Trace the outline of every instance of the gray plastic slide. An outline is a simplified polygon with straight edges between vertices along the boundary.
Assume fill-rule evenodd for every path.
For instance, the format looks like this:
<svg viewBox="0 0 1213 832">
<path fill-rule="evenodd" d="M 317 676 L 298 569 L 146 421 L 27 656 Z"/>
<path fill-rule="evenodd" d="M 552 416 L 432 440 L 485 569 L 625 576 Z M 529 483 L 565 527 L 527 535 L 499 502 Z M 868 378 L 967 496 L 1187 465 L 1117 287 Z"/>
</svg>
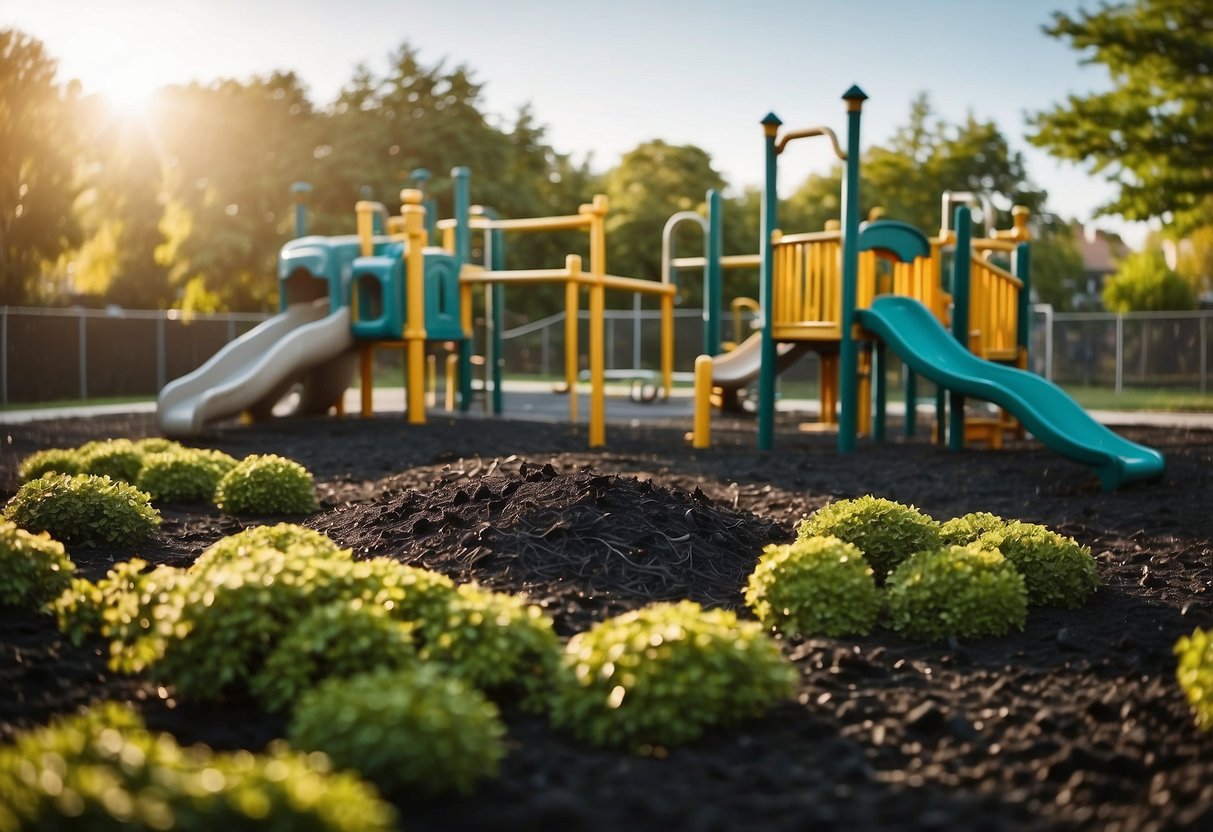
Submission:
<svg viewBox="0 0 1213 832">
<path fill-rule="evenodd" d="M 277 401 L 297 382 L 302 383 L 301 400 L 314 406 L 322 401 L 324 408 L 335 402 L 352 380 L 356 362 L 348 307 L 329 315 L 327 298 L 312 302 L 295 304 L 226 345 L 198 369 L 166 385 L 158 395 L 157 412 L 160 428 L 167 437 L 184 437 L 199 434 L 207 423 L 237 415 L 247 410 L 267 414 Z"/>
</svg>

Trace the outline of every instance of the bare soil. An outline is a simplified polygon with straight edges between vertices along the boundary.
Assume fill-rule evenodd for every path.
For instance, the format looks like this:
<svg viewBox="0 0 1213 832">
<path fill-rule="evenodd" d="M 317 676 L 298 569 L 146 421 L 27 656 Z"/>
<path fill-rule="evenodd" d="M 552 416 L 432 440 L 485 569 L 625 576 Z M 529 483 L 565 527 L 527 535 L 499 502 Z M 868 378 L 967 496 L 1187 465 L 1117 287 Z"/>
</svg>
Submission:
<svg viewBox="0 0 1213 832">
<path fill-rule="evenodd" d="M 717 426 L 715 450 L 694 453 L 683 443 L 684 424 L 610 429 L 608 450 L 587 451 L 583 427 L 524 422 L 439 418 L 420 429 L 391 416 L 370 420 L 296 420 L 219 428 L 193 443 L 234 454 L 277 453 L 302 462 L 315 476 L 323 510 L 304 521 L 364 556 L 387 555 L 505 590 L 523 592 L 553 615 L 562 636 L 653 600 L 688 598 L 742 612 L 741 587 L 765 544 L 792 539 L 796 522 L 830 500 L 872 494 L 912 504 L 941 520 L 978 510 L 1044 524 L 1092 547 L 1103 585 L 1087 607 L 1076 612 L 1033 607 L 1023 633 L 971 642 L 917 643 L 882 630 L 858 639 L 786 639 L 782 647 L 803 672 L 799 697 L 758 720 L 650 758 L 590 749 L 552 731 L 544 721 L 503 702 L 511 746 L 501 774 L 468 798 L 422 799 L 390 793 L 407 829 L 697 830 L 845 828 L 858 829 L 1213 829 L 1213 736 L 1199 734 L 1175 681 L 1174 640 L 1213 621 L 1213 431 L 1130 428 L 1121 432 L 1167 454 L 1168 475 L 1160 482 L 1103 494 L 1093 474 L 1026 439 L 1004 449 L 949 452 L 924 440 L 861 443 L 855 454 L 838 455 L 834 436 L 782 426 L 775 453 L 754 451 L 753 424 L 735 420 Z M 286 727 L 244 699 L 209 707 L 164 697 L 149 681 L 108 672 L 100 643 L 71 647 L 46 617 L 0 609 L 0 739 L 102 698 L 136 701 L 152 728 L 216 747 L 260 749 Z M 186 565 L 214 540 L 270 518 L 234 518 L 197 506 L 167 506 L 159 534 L 134 550 L 70 549 L 82 574 L 97 579 L 115 562 L 137 555 L 153 562 Z M 16 492 L 18 461 L 37 448 L 74 446 L 93 438 L 157 435 L 151 416 L 124 416 L 0 426 L 0 497 Z"/>
</svg>

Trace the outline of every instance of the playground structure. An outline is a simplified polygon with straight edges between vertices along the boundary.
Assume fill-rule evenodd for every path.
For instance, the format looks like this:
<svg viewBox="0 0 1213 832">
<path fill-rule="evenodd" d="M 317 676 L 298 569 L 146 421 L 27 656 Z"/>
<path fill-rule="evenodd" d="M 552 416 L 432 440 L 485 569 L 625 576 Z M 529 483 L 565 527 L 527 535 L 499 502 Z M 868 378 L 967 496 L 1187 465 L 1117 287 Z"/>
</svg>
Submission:
<svg viewBox="0 0 1213 832">
<path fill-rule="evenodd" d="M 278 265 L 280 313 L 226 346 L 197 370 L 165 386 L 158 397 L 158 419 L 168 437 L 198 434 L 210 422 L 242 413 L 264 417 L 292 390 L 299 395 L 295 413 L 314 414 L 341 407 L 342 395 L 359 371 L 362 416 L 372 416 L 374 350 L 382 348 L 401 348 L 405 354 L 408 421 L 419 426 L 426 421 L 427 342 L 454 342 L 459 355 L 448 364 L 448 379 L 458 377 L 460 409 L 468 409 L 472 394 L 472 295 L 478 287 L 486 290 L 486 310 L 499 323 L 489 329 L 486 389 L 494 396 L 494 410 L 500 412 L 500 363 L 492 335 L 500 331 L 501 290 L 507 285 L 557 284 L 564 288 L 566 311 L 566 375 L 570 421 L 577 421 L 578 319 L 582 289 L 588 293 L 590 407 L 587 421 L 590 447 L 605 445 L 605 357 L 603 319 L 607 288 L 658 298 L 661 306 L 661 347 L 662 389 L 668 398 L 673 378 L 673 286 L 668 283 L 611 275 L 606 272 L 605 219 L 608 201 L 601 194 L 571 216 L 500 220 L 487 209 L 470 206 L 468 169 L 454 168 L 455 218 L 434 223 L 421 189 L 404 189 L 400 216 L 391 216 L 383 204 L 363 199 L 356 204 L 357 234 L 331 237 L 305 235 L 307 185 L 295 185 L 297 238 L 282 247 Z M 517 270 L 502 269 L 505 233 L 584 229 L 589 239 L 589 270 L 584 270 L 580 255 L 568 255 L 562 268 Z M 484 234 L 485 264 L 471 263 L 471 233 Z M 441 232 L 443 246 L 430 245 L 431 227 Z"/>
<path fill-rule="evenodd" d="M 952 229 L 947 224 L 951 202 L 974 201 L 973 194 L 945 194 L 941 234 L 932 239 L 906 223 L 880 219 L 860 224 L 858 206 L 860 120 L 866 93 L 854 86 L 844 94 L 848 120 L 846 150 L 828 126 L 781 132 L 782 122 L 772 113 L 762 120 L 766 151 L 759 259 L 761 326 L 757 335 L 720 357 L 708 350 L 697 359 L 693 444 L 700 448 L 710 445 L 710 403 L 713 389 L 734 381 L 727 369 L 742 365 L 749 380 L 757 363 L 757 441 L 760 449 L 771 449 L 774 440 L 775 378 L 791 356 L 810 349 L 822 357 L 821 412 L 829 420 L 837 403 L 839 452 L 853 452 L 860 432 L 884 440 L 886 416 L 886 350 L 893 349 L 910 372 L 906 385 L 906 432 L 914 431 L 917 373 L 937 384 L 936 433 L 953 449 L 963 448 L 966 439 L 981 438 L 997 448 L 1005 431 L 1026 429 L 1047 446 L 1096 470 L 1105 490 L 1162 476 L 1166 465 L 1161 453 L 1129 441 L 1097 423 L 1059 387 L 1026 371 L 1030 258 L 1027 209 L 1015 209 L 1013 229 L 994 231 L 988 207 L 986 237 L 973 239 L 970 206 L 958 204 Z M 793 140 L 827 137 L 844 168 L 839 228 L 789 235 L 778 228 L 777 159 Z M 997 418 L 965 418 L 965 396 L 993 403 L 1004 410 Z M 951 248 L 951 292 L 945 290 L 944 249 Z M 714 254 L 710 245 L 704 259 L 705 273 L 712 274 Z M 996 264 L 995 257 L 1010 257 L 1010 269 Z"/>
<path fill-rule="evenodd" d="M 590 409 L 587 430 L 590 448 L 605 445 L 604 303 L 607 288 L 658 298 L 661 306 L 661 377 L 667 398 L 673 382 L 673 270 L 701 265 L 705 275 L 704 350 L 695 367 L 695 447 L 709 445 L 711 391 L 757 382 L 757 443 L 764 450 L 773 446 L 776 374 L 806 350 L 821 356 L 821 414 L 826 422 L 837 416 L 839 452 L 850 453 L 861 433 L 885 439 L 887 350 L 891 348 L 910 371 L 906 384 L 907 433 L 914 431 L 917 374 L 936 383 L 936 433 L 955 450 L 976 437 L 998 447 L 1005 431 L 1028 429 L 1047 446 L 1097 469 L 1105 489 L 1161 476 L 1166 466 L 1160 453 L 1128 441 L 1100 425 L 1050 382 L 1027 373 L 1027 306 L 1031 272 L 1026 210 L 1015 210 L 1013 229 L 994 231 L 986 210 L 986 237 L 973 239 L 968 194 L 945 194 L 941 233 L 932 239 L 905 223 L 880 219 L 859 225 L 859 121 L 866 95 L 856 86 L 844 94 L 848 117 L 846 150 L 828 126 L 786 131 L 774 113 L 762 120 L 766 151 L 759 254 L 727 257 L 721 254 L 719 195 L 708 194 L 708 218 L 686 211 L 671 217 L 663 235 L 663 269 L 660 281 L 615 276 L 606 272 L 605 197 L 599 195 L 571 216 L 505 219 L 470 205 L 467 168 L 455 168 L 455 217 L 437 222 L 420 189 L 404 189 L 400 216 L 391 216 L 383 205 L 365 199 L 356 205 L 357 234 L 337 237 L 303 236 L 305 185 L 295 187 L 298 237 L 283 247 L 278 263 L 281 313 L 221 350 L 196 371 L 164 387 L 158 401 L 160 425 L 167 436 L 190 436 L 211 421 L 243 412 L 266 415 L 288 390 L 298 390 L 297 413 L 320 413 L 336 405 L 360 367 L 363 416 L 372 416 L 373 352 L 386 346 L 405 350 L 408 422 L 422 425 L 426 418 L 426 343 L 440 340 L 458 345 L 447 376 L 459 379 L 459 407 L 468 409 L 472 391 L 472 313 L 475 289 L 484 288 L 489 328 L 485 387 L 500 412 L 500 294 L 506 285 L 558 284 L 565 289 L 565 370 L 570 420 L 577 421 L 578 319 L 581 290 L 588 292 Z M 822 231 L 788 234 L 778 228 L 777 161 L 792 141 L 826 137 L 844 166 L 840 222 Z M 562 269 L 503 269 L 505 233 L 584 229 L 589 239 L 589 270 L 578 255 L 568 255 Z M 760 269 L 759 331 L 722 354 L 719 321 L 723 269 L 756 266 Z M 670 258 L 670 235 L 677 223 L 697 222 L 706 236 L 704 258 Z M 997 418 L 966 418 L 965 396 L 991 402 L 1004 410 Z M 484 236 L 484 263 L 471 263 L 471 234 Z M 945 249 L 951 253 L 951 281 L 945 288 Z M 442 246 L 430 245 L 434 230 L 441 232 Z M 948 212 L 956 201 L 954 227 L 948 227 Z"/>
</svg>

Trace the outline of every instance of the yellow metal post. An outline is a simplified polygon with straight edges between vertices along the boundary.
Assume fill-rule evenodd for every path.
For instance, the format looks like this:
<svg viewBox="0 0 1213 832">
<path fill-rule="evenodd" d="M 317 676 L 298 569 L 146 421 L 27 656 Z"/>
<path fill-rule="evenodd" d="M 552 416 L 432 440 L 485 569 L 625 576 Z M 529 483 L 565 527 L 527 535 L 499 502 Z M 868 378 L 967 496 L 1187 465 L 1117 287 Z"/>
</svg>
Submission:
<svg viewBox="0 0 1213 832">
<path fill-rule="evenodd" d="M 602 447 L 605 443 L 605 357 L 604 336 L 606 259 L 605 218 L 608 208 L 608 198 L 604 195 L 595 195 L 591 204 L 581 206 L 578 212 L 590 215 L 590 273 L 594 280 L 590 286 L 589 297 L 589 364 L 591 388 L 589 422 L 589 447 Z"/>
<path fill-rule="evenodd" d="M 436 356 L 432 354 L 427 354 L 426 359 L 427 392 L 426 399 L 426 407 L 432 407 L 436 405 L 436 393 L 437 365 Z"/>
<path fill-rule="evenodd" d="M 368 343 L 361 346 L 360 353 L 360 394 L 361 416 L 369 419 L 373 414 L 373 345 Z"/>
<path fill-rule="evenodd" d="M 694 369 L 694 413 L 692 446 L 697 449 L 709 448 L 711 444 L 711 406 L 712 382 L 712 356 L 701 355 L 696 358 Z"/>
<path fill-rule="evenodd" d="M 356 215 L 356 225 L 361 256 L 371 256 L 374 252 L 374 240 L 373 235 L 375 210 L 379 207 L 375 202 L 364 200 L 357 202 L 355 207 Z"/>
<path fill-rule="evenodd" d="M 446 357 L 445 368 L 445 408 L 446 412 L 454 412 L 456 405 L 459 358 L 457 354 L 451 353 Z"/>
<path fill-rule="evenodd" d="M 408 420 L 410 424 L 424 424 L 426 420 L 425 405 L 425 342 L 426 336 L 424 314 L 424 248 L 426 243 L 425 210 L 421 204 L 422 196 L 420 190 L 406 189 L 401 193 L 406 240 L 406 280 L 407 314 L 403 336 L 406 343 L 407 357 L 407 398 Z"/>
<path fill-rule="evenodd" d="M 578 368 L 578 334 L 579 290 L 576 280 L 571 277 L 566 283 L 565 354 L 565 375 L 569 401 L 569 418 L 571 423 L 576 423 L 578 416 L 577 394 Z M 579 256 L 570 255 L 566 261 L 568 271 L 575 273 L 580 272 L 581 260 Z"/>
<path fill-rule="evenodd" d="M 663 393 L 663 400 L 668 401 L 672 394 L 674 359 L 674 338 L 673 295 L 666 294 L 661 297 L 661 362 Z"/>
</svg>

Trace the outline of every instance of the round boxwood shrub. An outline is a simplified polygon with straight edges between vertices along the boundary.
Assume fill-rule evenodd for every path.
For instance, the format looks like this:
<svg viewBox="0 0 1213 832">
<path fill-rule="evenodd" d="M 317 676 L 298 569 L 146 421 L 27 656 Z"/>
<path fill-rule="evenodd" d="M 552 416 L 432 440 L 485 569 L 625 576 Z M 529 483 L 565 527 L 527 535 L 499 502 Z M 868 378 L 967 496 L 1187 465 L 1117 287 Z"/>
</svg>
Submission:
<svg viewBox="0 0 1213 832">
<path fill-rule="evenodd" d="M 416 663 L 417 655 L 413 640 L 413 625 L 392 619 L 383 607 L 366 604 L 359 599 L 340 601 L 315 608 L 303 617 L 273 648 L 261 669 L 252 679 L 250 690 L 262 705 L 270 711 L 286 710 L 304 693 L 324 679 L 334 676 L 344 678 L 382 668 L 397 669 Z"/>
<path fill-rule="evenodd" d="M 315 552 L 326 553 L 335 557 L 347 559 L 352 557 L 351 550 L 342 548 L 325 534 L 296 524 L 280 523 L 272 526 L 264 525 L 253 526 L 233 535 L 226 536 L 204 550 L 191 567 L 191 572 L 205 569 L 223 562 L 239 558 L 248 552 L 258 548 L 270 548 L 285 552 L 300 544 Z"/>
<path fill-rule="evenodd" d="M 181 450 L 149 453 L 145 455 L 136 482 L 137 486 L 148 493 L 154 502 L 213 502 L 215 490 L 223 475 L 236 466 L 237 462 L 234 458 L 220 451 L 205 449 L 179 449 Z"/>
<path fill-rule="evenodd" d="M 1178 657 L 1177 680 L 1194 714 L 1196 726 L 1202 730 L 1213 730 L 1213 632 L 1197 629 L 1189 636 L 1183 636 L 1175 643 L 1174 652 Z"/>
<path fill-rule="evenodd" d="M 1099 585 L 1099 577 L 1090 549 L 1041 525 L 1014 521 L 1006 524 L 1002 529 L 988 532 L 977 540 L 984 548 L 997 548 L 1023 576 L 1030 604 L 1075 609 L 1082 607 Z"/>
<path fill-rule="evenodd" d="M 20 479 L 24 482 L 39 478 L 48 473 L 75 474 L 82 472 L 80 454 L 74 449 L 51 448 L 38 451 L 26 457 L 21 463 L 18 470 Z"/>
<path fill-rule="evenodd" d="M 138 450 L 145 455 L 155 453 L 161 453 L 175 451 L 186 450 L 185 446 L 176 441 L 162 437 L 149 437 L 134 441 Z"/>
<path fill-rule="evenodd" d="M 430 665 L 421 664 L 411 668 L 394 671 L 381 670 L 348 678 L 331 677 L 304 695 L 296 705 L 288 732 L 289 741 L 298 748 L 322 751 L 338 765 L 355 769 L 386 791 L 412 793 L 470 792 L 479 779 L 496 775 L 505 752 L 504 728 L 495 705 L 476 689 Z"/>
<path fill-rule="evenodd" d="M 143 453 L 130 439 L 111 439 L 87 443 L 77 449 L 81 460 L 81 472 L 98 476 L 108 476 L 115 480 L 132 484 L 136 482 L 143 463 Z"/>
<path fill-rule="evenodd" d="M 527 705 L 538 706 L 537 696 L 545 689 L 560 656 L 561 644 L 553 629 L 553 622 L 542 610 L 519 596 L 493 592 L 472 584 L 458 586 L 444 614 L 418 618 L 423 658 L 440 662 L 448 666 L 450 673 L 483 690 L 507 688 L 520 690 L 527 696 Z"/>
<path fill-rule="evenodd" d="M 214 498 L 216 506 L 226 512 L 238 515 L 292 515 L 313 513 L 318 507 L 312 475 L 299 463 L 274 454 L 247 456 L 223 476 L 215 491 Z"/>
<path fill-rule="evenodd" d="M 165 603 L 156 610 L 154 630 L 163 643 L 162 656 L 151 670 L 159 678 L 176 686 L 181 695 L 201 699 L 219 699 L 232 689 L 246 686 L 281 640 L 313 609 L 338 601 L 361 600 L 364 604 L 382 607 L 394 619 L 412 622 L 445 614 L 455 591 L 449 578 L 385 558 L 354 562 L 343 554 L 296 543 L 285 552 L 266 547 L 255 549 L 238 559 L 218 562 L 196 572 L 183 572 L 187 577 L 167 594 Z"/>
<path fill-rule="evenodd" d="M 624 747 L 642 751 L 647 747 L 691 741 L 711 727 L 756 716 L 793 693 L 799 674 L 757 622 L 740 622 L 731 611 L 705 610 L 692 601 L 658 603 L 609 619 L 573 637 L 566 646 L 550 706 L 553 724 L 594 745 Z"/>
<path fill-rule="evenodd" d="M 311 830 L 337 832 L 395 829 L 395 812 L 370 785 L 350 774 L 334 772 L 324 755 L 297 753 L 279 742 L 258 756 L 245 751 L 217 754 L 204 746 L 180 747 L 170 735 L 150 733 L 131 707 L 106 702 L 82 714 L 57 718 L 49 725 L 18 735 L 13 744 L 0 749 L 0 830 L 34 829 L 47 832 L 171 829 L 188 832 L 217 830 Z"/>
<path fill-rule="evenodd" d="M 4 515 L 18 525 L 32 532 L 46 531 L 61 542 L 68 544 L 127 546 L 136 544 L 150 537 L 161 523 L 160 513 L 151 505 L 149 496 L 128 483 L 115 481 L 107 476 L 49 474 L 23 484 L 6 505 Z"/>
<path fill-rule="evenodd" d="M 955 546 L 915 553 L 891 574 L 885 587 L 891 627 L 913 638 L 935 640 L 953 636 L 972 638 L 1004 634 L 1014 627 L 1022 630 L 1026 619 L 1027 597 L 1022 576 L 998 551 L 984 548 L 979 543 L 963 547 Z"/>
<path fill-rule="evenodd" d="M 74 564 L 65 552 L 63 545 L 46 534 L 31 534 L 9 521 L 0 520 L 0 606 L 10 606 L 39 611 L 71 586 Z"/>
<path fill-rule="evenodd" d="M 881 609 L 881 597 L 874 580 L 872 570 L 857 547 L 834 537 L 811 537 L 786 545 L 767 546 L 747 584 L 744 601 L 763 624 L 787 635 L 823 635 L 832 637 L 869 633 L 875 624 Z"/>
<path fill-rule="evenodd" d="M 931 518 L 915 508 L 890 500 L 866 495 L 858 498 L 835 501 L 823 507 L 801 523 L 798 529 L 798 537 L 802 539 L 818 536 L 833 536 L 858 547 L 873 570 L 877 583 L 882 583 L 891 571 L 914 552 L 940 548 L 939 525 Z"/>
<path fill-rule="evenodd" d="M 989 512 L 974 512 L 941 523 L 940 532 L 943 545 L 967 545 L 975 542 L 986 533 L 1003 529 L 1008 522 L 1002 518 Z"/>
</svg>

